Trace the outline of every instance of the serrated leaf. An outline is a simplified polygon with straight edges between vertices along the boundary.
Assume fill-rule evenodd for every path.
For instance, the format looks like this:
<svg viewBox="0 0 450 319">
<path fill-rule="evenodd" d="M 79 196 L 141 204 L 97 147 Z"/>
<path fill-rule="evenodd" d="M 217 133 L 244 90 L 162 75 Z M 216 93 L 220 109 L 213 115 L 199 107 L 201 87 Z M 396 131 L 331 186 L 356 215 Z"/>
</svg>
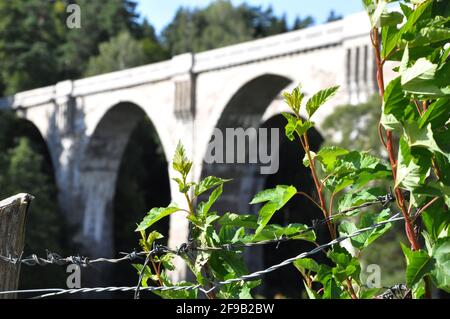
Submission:
<svg viewBox="0 0 450 319">
<path fill-rule="evenodd" d="M 246 242 L 258 242 L 268 240 L 274 240 L 279 239 L 282 237 L 287 237 L 293 240 L 303 240 L 313 242 L 317 239 L 316 238 L 314 231 L 310 230 L 309 227 L 303 224 L 290 224 L 286 226 L 282 226 L 274 224 L 269 224 L 263 229 L 258 233 L 251 235 L 247 236 L 244 240 Z"/>
<path fill-rule="evenodd" d="M 355 192 L 351 192 L 347 193 L 339 199 L 338 204 L 338 211 L 340 212 L 360 205 L 365 203 L 377 201 L 379 196 L 386 195 L 380 188 L 371 188 L 369 189 L 365 189 Z M 350 211 L 347 215 L 352 215 Z"/>
<path fill-rule="evenodd" d="M 348 221 L 343 221 L 339 226 L 339 231 L 342 236 L 351 234 L 355 232 L 360 229 L 365 228 L 377 223 L 388 220 L 390 217 L 389 209 L 386 209 L 379 213 L 367 213 L 362 216 L 360 221 L 357 226 L 353 223 Z M 391 227 L 391 223 L 389 223 L 379 227 L 363 233 L 350 239 L 352 246 L 359 250 L 363 250 L 380 237 L 388 231 Z"/>
<path fill-rule="evenodd" d="M 253 199 L 250 204 L 255 204 L 260 203 L 267 202 L 261 209 L 259 212 L 258 222 L 259 226 L 256 231 L 256 235 L 263 230 L 268 223 L 272 217 L 274 213 L 283 207 L 297 192 L 296 188 L 292 186 L 279 185 L 275 187 L 277 188 L 265 190 L 257 194 Z"/>
<path fill-rule="evenodd" d="M 316 273 L 320 270 L 320 266 L 319 265 L 314 259 L 308 258 L 300 258 L 302 259 L 297 259 L 293 264 L 300 272 L 304 273 L 306 271 L 304 270 L 312 271 Z"/>
<path fill-rule="evenodd" d="M 219 198 L 223 191 L 223 186 L 221 183 L 211 194 L 208 199 L 208 201 L 199 203 L 197 208 L 198 216 L 207 216 L 212 206 L 217 200 Z"/>
<path fill-rule="evenodd" d="M 393 11 L 391 12 L 383 11 L 380 17 L 380 23 L 381 27 L 396 26 L 402 22 L 404 18 L 402 14 L 399 12 Z"/>
<path fill-rule="evenodd" d="M 430 157 L 424 156 L 418 156 L 414 157 L 412 156 L 410 147 L 404 137 L 400 138 L 399 147 L 397 171 L 396 187 L 401 187 L 413 191 L 418 187 L 423 184 L 426 178 L 429 174 L 431 165 L 431 161 Z"/>
<path fill-rule="evenodd" d="M 310 164 L 309 159 L 307 154 L 306 152 L 302 162 L 305 167 L 310 167 Z M 309 151 L 309 154 L 313 162 L 317 155 L 315 152 L 311 151 Z"/>
<path fill-rule="evenodd" d="M 417 284 L 420 280 L 432 270 L 434 266 L 434 260 L 424 251 L 413 251 L 408 248 L 402 244 L 402 249 L 406 258 L 407 267 L 406 270 L 406 283 L 408 287 L 412 287 Z"/>
<path fill-rule="evenodd" d="M 140 223 L 135 231 L 140 231 L 148 229 L 148 228 L 161 219 L 174 213 L 180 210 L 178 207 L 172 206 L 168 206 L 170 207 L 164 207 L 154 208 L 146 215 L 141 223 Z"/>
<path fill-rule="evenodd" d="M 216 187 L 232 180 L 228 179 L 223 179 L 218 177 L 212 176 L 208 176 L 199 183 L 195 188 L 195 196 L 198 197 L 198 196 L 212 188 Z"/>
<path fill-rule="evenodd" d="M 428 107 L 426 112 L 421 116 L 419 123 L 419 129 L 426 127 L 429 123 L 433 127 L 438 128 L 444 125 L 446 121 L 450 118 L 450 99 L 446 98 L 441 98 L 434 102 Z"/>
<path fill-rule="evenodd" d="M 403 117 L 404 111 L 409 102 L 410 101 L 406 98 L 401 85 L 401 79 L 402 78 L 398 77 L 391 81 L 386 88 L 384 98 L 383 109 L 383 113 L 387 115 L 392 114 L 397 120 L 401 120 Z"/>
<path fill-rule="evenodd" d="M 294 89 L 291 93 L 287 92 L 284 92 L 283 95 L 285 101 L 291 109 L 296 115 L 299 115 L 300 109 L 304 95 L 301 91 L 300 86 Z"/>
<path fill-rule="evenodd" d="M 218 223 L 223 226 L 243 227 L 247 228 L 256 229 L 258 226 L 257 220 L 257 216 L 253 215 L 242 215 L 231 213 L 225 213 L 218 221 Z"/>
<path fill-rule="evenodd" d="M 173 169 L 178 172 L 184 177 L 188 175 L 190 170 L 192 166 L 192 162 L 188 160 L 184 146 L 183 146 L 180 141 L 177 145 L 173 159 Z"/>
<path fill-rule="evenodd" d="M 340 156 L 345 155 L 349 153 L 349 151 L 343 148 L 335 146 L 331 146 L 333 147 L 327 147 L 321 148 L 316 157 L 322 165 L 323 170 L 326 172 L 331 172 L 335 169 L 336 159 Z"/>
<path fill-rule="evenodd" d="M 288 139 L 292 141 L 296 138 L 295 137 L 294 133 L 297 133 L 297 135 L 301 136 L 307 132 L 310 128 L 314 127 L 314 123 L 310 121 L 303 121 L 300 119 L 288 113 L 282 113 L 282 114 L 288 121 L 288 122 L 285 127 L 285 134 Z"/>
<path fill-rule="evenodd" d="M 435 261 L 434 269 L 431 272 L 431 276 L 435 284 L 438 288 L 450 293 L 450 237 L 446 237 L 438 240 L 432 250 L 432 255 Z"/>
<path fill-rule="evenodd" d="M 417 121 L 409 124 L 405 128 L 405 132 L 408 139 L 408 145 L 412 148 L 416 147 L 420 147 L 428 149 L 431 153 L 442 153 L 445 157 L 449 155 L 440 147 L 435 139 L 435 134 L 430 123 L 426 126 L 422 128 L 419 128 Z"/>
<path fill-rule="evenodd" d="M 336 94 L 339 89 L 339 86 L 335 86 L 320 91 L 313 95 L 308 101 L 306 105 L 306 109 L 309 116 L 310 119 L 316 111 L 331 98 Z"/>
</svg>

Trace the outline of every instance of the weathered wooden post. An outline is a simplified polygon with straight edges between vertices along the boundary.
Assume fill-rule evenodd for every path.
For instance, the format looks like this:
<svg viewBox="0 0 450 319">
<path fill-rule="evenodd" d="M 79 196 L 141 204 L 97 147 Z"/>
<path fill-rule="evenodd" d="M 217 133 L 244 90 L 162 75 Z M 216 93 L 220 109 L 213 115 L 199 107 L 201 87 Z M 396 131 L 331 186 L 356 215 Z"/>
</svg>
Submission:
<svg viewBox="0 0 450 319">
<path fill-rule="evenodd" d="M 25 224 L 28 207 L 33 198 L 34 197 L 28 194 L 19 194 L 0 202 L 0 254 L 1 256 L 17 258 L 22 252 L 24 247 L 25 233 Z M 8 291 L 17 290 L 19 281 L 20 269 L 20 263 L 14 264 L 0 259 L 0 291 Z M 9 295 L 0 295 L 0 299 L 9 298 L 14 298 L 17 296 L 8 294 Z"/>
</svg>

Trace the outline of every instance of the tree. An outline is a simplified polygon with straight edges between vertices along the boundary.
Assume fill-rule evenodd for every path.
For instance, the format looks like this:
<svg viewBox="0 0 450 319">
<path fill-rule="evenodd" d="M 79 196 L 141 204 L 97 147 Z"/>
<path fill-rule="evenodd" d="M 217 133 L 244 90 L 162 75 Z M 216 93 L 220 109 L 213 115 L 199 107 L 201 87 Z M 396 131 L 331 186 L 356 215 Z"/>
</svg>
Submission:
<svg viewBox="0 0 450 319">
<path fill-rule="evenodd" d="M 59 49 L 61 69 L 61 78 L 77 78 L 85 72 L 90 57 L 98 55 L 100 49 L 99 44 L 106 42 L 120 33 L 126 31 L 136 35 L 141 32 L 141 27 L 137 20 L 138 16 L 136 12 L 136 2 L 128 0 L 94 1 L 82 0 L 71 1 L 77 3 L 81 9 L 81 28 L 68 30 L 65 33 L 65 37 L 63 42 Z"/>
<path fill-rule="evenodd" d="M 308 16 L 303 19 L 301 17 L 297 16 L 294 22 L 294 24 L 292 28 L 292 30 L 295 30 L 304 29 L 314 25 L 315 22 L 313 17 L 309 16 Z"/>
<path fill-rule="evenodd" d="M 133 38 L 129 32 L 124 31 L 109 41 L 99 45 L 99 55 L 90 58 L 85 72 L 85 76 L 92 76 L 98 74 L 116 71 L 158 61 L 167 55 L 165 51 L 159 45 L 149 38 L 140 41 Z"/>
<path fill-rule="evenodd" d="M 3 94 L 12 94 L 19 91 L 46 85 L 57 80 L 58 60 L 56 50 L 61 38 L 57 31 L 58 21 L 50 1 L 31 0 L 27 1 L 18 0 L 16 1 L 0 1 L 0 81 L 4 90 Z"/>
<path fill-rule="evenodd" d="M 163 36 L 164 42 L 172 55 L 180 54 L 186 52 L 196 52 L 208 50 L 268 36 L 281 33 L 288 31 L 287 23 L 285 17 L 278 18 L 275 14 L 270 6 L 265 10 L 261 7 L 244 4 L 234 7 L 230 0 L 217 0 L 203 9 L 193 9 L 181 7 L 177 12 L 174 19 L 163 31 Z"/>
<path fill-rule="evenodd" d="M 331 10 L 326 21 L 327 22 L 332 22 L 337 21 L 342 19 L 343 17 L 342 15 L 336 14 L 337 13 L 333 10 Z"/>
</svg>

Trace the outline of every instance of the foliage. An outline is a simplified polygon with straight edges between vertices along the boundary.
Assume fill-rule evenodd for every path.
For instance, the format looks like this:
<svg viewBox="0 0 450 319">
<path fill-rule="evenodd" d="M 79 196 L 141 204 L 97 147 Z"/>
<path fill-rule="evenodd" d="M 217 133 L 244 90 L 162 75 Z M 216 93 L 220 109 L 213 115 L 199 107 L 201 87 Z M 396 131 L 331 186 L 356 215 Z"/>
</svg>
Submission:
<svg viewBox="0 0 450 319">
<path fill-rule="evenodd" d="M 70 1 L 66 0 L 45 1 L 35 0 L 15 0 L 11 1 L 2 1 L 0 5 L 0 95 L 10 95 L 20 91 L 52 84 L 61 80 L 78 78 L 87 73 L 91 75 L 97 72 L 107 72 L 144 63 L 159 61 L 167 58 L 168 54 L 163 48 L 156 36 L 153 28 L 146 20 L 139 22 L 136 11 L 136 2 L 128 0 L 118 0 L 103 2 L 83 0 Z M 128 59 L 122 58 L 123 65 L 116 66 L 115 61 L 108 60 L 108 66 L 95 60 L 101 66 L 92 66 L 90 59 L 100 54 L 100 48 L 105 46 L 110 41 L 117 44 L 118 40 L 111 40 L 120 34 L 128 32 L 138 42 L 140 49 L 131 53 L 130 48 L 124 47 L 119 51 L 116 47 L 116 52 L 131 54 L 132 58 Z M 80 6 L 82 14 L 80 29 L 70 29 L 66 27 L 67 16 L 66 7 L 70 3 L 76 3 Z M 104 53 L 103 58 L 117 57 L 120 53 L 111 53 L 115 45 L 110 43 L 108 53 Z"/>
<path fill-rule="evenodd" d="M 125 69 L 158 61 L 164 59 L 167 55 L 163 49 L 154 42 L 148 38 L 142 41 L 134 39 L 128 31 L 124 31 L 115 37 L 108 42 L 101 43 L 99 46 L 99 55 L 90 58 L 85 72 L 85 76 L 89 76 L 116 71 Z"/>
<path fill-rule="evenodd" d="M 287 236 L 295 240 L 315 241 L 315 236 L 313 231 L 304 232 L 307 226 L 299 224 L 291 224 L 284 227 L 276 224 L 269 224 L 271 217 L 298 192 L 293 186 L 279 186 L 274 189 L 266 190 L 256 195 L 252 203 L 266 203 L 260 211 L 259 217 L 251 215 L 241 215 L 227 212 L 221 216 L 213 208 L 215 203 L 221 195 L 224 185 L 229 181 L 217 177 L 209 176 L 198 183 L 188 182 L 188 177 L 192 167 L 192 162 L 188 160 L 184 147 L 179 143 L 172 164 L 174 170 L 179 173 L 180 177 L 174 179 L 178 184 L 180 193 L 186 198 L 187 210 L 173 203 L 166 207 L 154 208 L 143 219 L 136 229 L 141 235 L 140 243 L 143 249 L 150 253 L 154 246 L 154 242 L 162 238 L 162 235 L 155 231 L 147 232 L 154 224 L 172 214 L 185 214 L 191 226 L 191 235 L 190 246 L 180 254 L 195 277 L 197 284 L 207 287 L 212 283 L 244 275 L 247 271 L 242 254 L 242 249 L 225 251 L 217 249 L 226 245 L 239 245 Z M 172 283 L 166 273 L 174 267 L 172 263 L 173 252 L 160 255 L 149 255 L 152 267 L 148 266 L 143 270 L 142 265 L 135 265 L 136 270 L 143 274 L 143 286 L 149 285 L 149 279 L 158 285 L 195 285 L 187 282 Z M 260 284 L 259 280 L 224 285 L 209 293 L 208 298 L 252 298 L 251 290 Z M 198 297 L 197 293 L 191 292 L 177 293 L 161 291 L 157 293 L 164 298 L 194 298 Z M 209 199 L 195 204 L 195 199 L 201 194 L 209 191 Z M 202 250 L 194 249 L 201 246 Z"/>
<path fill-rule="evenodd" d="M 163 32 L 164 41 L 170 52 L 174 55 L 189 52 L 196 52 L 203 51 L 254 39 L 260 38 L 285 32 L 289 30 L 285 17 L 279 18 L 275 16 L 271 7 L 264 10 L 262 7 L 256 7 L 245 4 L 235 6 L 228 0 L 218 0 L 213 2 L 204 9 L 198 9 L 180 8 L 177 12 L 173 21 L 167 26 Z M 310 16 L 305 19 L 297 18 L 294 29 L 305 28 L 313 24 L 313 20 Z"/>
</svg>

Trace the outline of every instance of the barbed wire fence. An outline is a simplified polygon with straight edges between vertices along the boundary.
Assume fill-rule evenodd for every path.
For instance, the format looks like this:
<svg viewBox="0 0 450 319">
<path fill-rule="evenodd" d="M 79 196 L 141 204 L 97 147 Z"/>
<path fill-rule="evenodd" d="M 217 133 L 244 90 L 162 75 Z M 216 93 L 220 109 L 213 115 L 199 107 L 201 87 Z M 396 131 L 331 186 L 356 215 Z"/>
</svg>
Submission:
<svg viewBox="0 0 450 319">
<path fill-rule="evenodd" d="M 0 291 L 0 295 L 17 294 L 42 294 L 31 298 L 45 298 L 82 293 L 123 292 L 129 292 L 134 291 L 134 298 L 138 299 L 141 291 L 187 291 L 198 290 L 207 295 L 222 286 L 252 280 L 291 264 L 296 260 L 309 257 L 344 241 L 393 222 L 399 221 L 404 219 L 400 214 L 396 214 L 386 220 L 358 230 L 350 234 L 339 237 L 327 243 L 320 245 L 309 251 L 305 252 L 264 269 L 239 277 L 217 282 L 210 282 L 211 286 L 207 289 L 200 285 L 170 286 L 151 286 L 141 287 L 144 272 L 151 256 L 164 253 L 169 253 L 180 256 L 190 251 L 236 251 L 244 248 L 272 244 L 278 244 L 292 240 L 297 240 L 299 235 L 315 230 L 330 221 L 341 218 L 350 212 L 378 204 L 385 207 L 395 199 L 391 193 L 383 196 L 379 196 L 376 200 L 364 203 L 339 212 L 321 220 L 314 220 L 311 226 L 290 236 L 283 236 L 274 239 L 245 243 L 241 242 L 222 245 L 217 247 L 197 247 L 192 240 L 183 244 L 177 249 L 173 249 L 155 243 L 151 252 L 135 251 L 127 253 L 121 252 L 122 258 L 101 258 L 91 259 L 81 256 L 73 256 L 63 257 L 56 253 L 47 251 L 47 258 L 39 257 L 35 254 L 23 258 L 23 253 L 17 257 L 0 255 L 0 260 L 13 264 L 21 264 L 27 266 L 46 266 L 51 265 L 64 266 L 72 264 L 82 267 L 88 267 L 92 265 L 101 263 L 116 264 L 124 262 L 132 262 L 138 260 L 144 261 L 137 285 L 130 287 L 104 287 L 69 289 L 58 288 Z M 386 287 L 388 296 L 393 288 Z M 399 289 L 405 289 L 399 285 Z"/>
</svg>

